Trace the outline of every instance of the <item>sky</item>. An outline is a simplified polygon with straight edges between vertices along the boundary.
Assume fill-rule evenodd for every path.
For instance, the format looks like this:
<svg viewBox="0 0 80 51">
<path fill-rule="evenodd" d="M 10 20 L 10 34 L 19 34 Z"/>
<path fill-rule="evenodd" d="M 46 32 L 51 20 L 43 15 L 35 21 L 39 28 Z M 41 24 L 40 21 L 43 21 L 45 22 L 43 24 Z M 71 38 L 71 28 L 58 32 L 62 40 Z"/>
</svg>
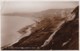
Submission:
<svg viewBox="0 0 80 51">
<path fill-rule="evenodd" d="M 27 2 L 21 1 L 22 2 L 18 1 L 5 1 L 3 2 L 2 3 L 2 11 L 3 13 L 14 12 L 36 12 L 49 9 L 61 9 L 70 8 L 74 8 L 79 4 L 78 1 L 25 1 Z"/>
</svg>

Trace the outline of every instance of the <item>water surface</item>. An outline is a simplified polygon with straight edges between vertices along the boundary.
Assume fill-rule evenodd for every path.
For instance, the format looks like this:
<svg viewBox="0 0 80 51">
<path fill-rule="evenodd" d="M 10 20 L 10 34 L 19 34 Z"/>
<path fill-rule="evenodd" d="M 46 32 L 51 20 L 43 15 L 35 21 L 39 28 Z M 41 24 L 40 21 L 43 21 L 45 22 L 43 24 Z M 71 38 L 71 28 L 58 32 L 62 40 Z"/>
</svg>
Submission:
<svg viewBox="0 0 80 51">
<path fill-rule="evenodd" d="M 17 31 L 26 26 L 31 24 L 35 23 L 32 17 L 27 17 L 13 16 L 2 16 L 1 25 L 2 29 L 1 36 L 1 46 L 4 46 L 10 44 L 14 42 L 19 38 L 20 38 L 21 34 L 17 32 Z"/>
</svg>

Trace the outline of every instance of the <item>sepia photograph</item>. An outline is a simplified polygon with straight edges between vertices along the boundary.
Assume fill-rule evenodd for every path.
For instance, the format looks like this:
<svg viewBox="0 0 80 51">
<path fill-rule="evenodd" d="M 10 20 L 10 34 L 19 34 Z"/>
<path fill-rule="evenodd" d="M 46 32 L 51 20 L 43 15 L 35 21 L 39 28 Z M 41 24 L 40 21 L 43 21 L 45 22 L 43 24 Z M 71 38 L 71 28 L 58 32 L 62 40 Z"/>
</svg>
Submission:
<svg viewBox="0 0 80 51">
<path fill-rule="evenodd" d="M 79 1 L 2 1 L 1 10 L 1 50 L 79 50 Z"/>
</svg>

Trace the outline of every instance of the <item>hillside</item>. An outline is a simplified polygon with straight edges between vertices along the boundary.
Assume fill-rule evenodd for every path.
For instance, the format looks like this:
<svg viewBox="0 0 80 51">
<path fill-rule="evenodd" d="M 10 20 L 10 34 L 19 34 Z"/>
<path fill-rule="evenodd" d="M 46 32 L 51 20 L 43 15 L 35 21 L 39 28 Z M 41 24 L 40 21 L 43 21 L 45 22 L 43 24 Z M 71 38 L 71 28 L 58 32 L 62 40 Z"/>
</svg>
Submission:
<svg viewBox="0 0 80 51">
<path fill-rule="evenodd" d="M 34 17 L 38 17 L 37 16 L 42 20 L 40 22 L 36 22 L 36 27 L 29 26 L 31 27 L 31 34 L 28 36 L 26 36 L 21 39 L 16 43 L 12 45 L 2 49 L 4 49 L 4 50 L 8 49 L 9 50 L 51 50 L 49 49 L 58 50 L 63 50 L 63 49 L 67 50 L 65 49 L 70 50 L 74 50 L 72 49 L 78 50 L 78 41 L 79 43 L 78 38 L 79 34 L 78 36 L 79 31 L 78 30 L 79 26 L 77 25 L 79 25 L 78 20 L 79 22 L 78 18 L 79 20 L 78 16 L 74 16 L 76 17 L 74 19 L 67 21 L 65 20 L 68 20 L 69 14 L 70 14 L 73 15 L 75 15 L 73 14 L 71 14 L 71 11 L 69 10 L 70 11 L 66 10 L 55 10 L 51 9 L 49 10 L 43 11 L 33 14 Z M 76 15 L 78 15 L 78 11 L 76 11 L 74 12 L 75 14 Z M 24 33 L 26 29 L 23 29 L 23 31 Z M 77 12 L 77 14 L 76 13 Z"/>
</svg>

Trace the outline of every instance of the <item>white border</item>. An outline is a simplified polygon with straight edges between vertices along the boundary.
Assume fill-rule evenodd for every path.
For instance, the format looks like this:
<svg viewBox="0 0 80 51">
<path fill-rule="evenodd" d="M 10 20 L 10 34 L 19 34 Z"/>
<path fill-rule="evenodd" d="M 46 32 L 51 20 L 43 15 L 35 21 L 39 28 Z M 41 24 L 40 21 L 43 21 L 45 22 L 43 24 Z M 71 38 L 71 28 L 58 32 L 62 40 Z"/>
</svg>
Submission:
<svg viewBox="0 0 80 51">
<path fill-rule="evenodd" d="M 2 0 L 5 1 L 80 1 L 78 0 Z"/>
<path fill-rule="evenodd" d="M 80 2 L 80 0 L 0 0 L 0 47 L 1 47 L 1 2 L 6 1 L 79 1 Z M 80 51 L 78 50 L 19 50 L 20 51 Z M 79 4 L 79 18 L 80 16 L 80 3 Z M 80 30 L 80 17 L 79 19 L 79 32 Z M 79 36 L 79 44 L 80 42 L 80 35 Z M 17 50 L 10 50 L 11 51 L 19 51 Z M 10 51 L 8 50 L 2 50 L 3 51 Z M 0 48 L 0 51 L 1 51 L 1 48 Z M 80 32 L 78 33 L 80 34 Z M 78 45 L 80 46 L 80 44 Z M 80 47 L 78 48 L 80 49 Z"/>
</svg>

